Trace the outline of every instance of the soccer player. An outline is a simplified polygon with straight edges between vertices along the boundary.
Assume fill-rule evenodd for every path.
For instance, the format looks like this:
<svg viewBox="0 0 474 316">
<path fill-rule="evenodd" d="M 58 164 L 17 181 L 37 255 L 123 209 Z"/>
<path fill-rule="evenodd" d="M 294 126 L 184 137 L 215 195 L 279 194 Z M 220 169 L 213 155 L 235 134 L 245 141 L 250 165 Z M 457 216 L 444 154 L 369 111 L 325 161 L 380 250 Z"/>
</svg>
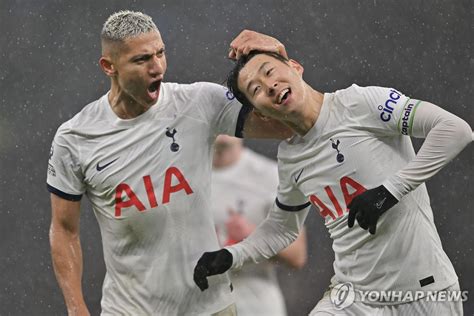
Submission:
<svg viewBox="0 0 474 316">
<path fill-rule="evenodd" d="M 434 175 L 472 141 L 472 130 L 465 121 L 429 102 L 414 99 L 393 88 L 352 86 L 332 93 L 320 93 L 302 79 L 303 67 L 298 63 L 275 54 L 254 52 L 242 56 L 229 76 L 228 83 L 236 98 L 262 115 L 281 120 L 294 131 L 294 136 L 280 144 L 278 153 L 279 175 L 280 180 L 276 202 L 267 219 L 244 241 L 217 251 L 204 253 L 195 268 L 194 279 L 203 291 L 207 286 L 206 277 L 239 267 L 248 260 L 258 261 L 272 256 L 295 239 L 308 212 L 308 206 L 312 204 L 318 209 L 333 240 L 335 274 L 330 287 L 350 283 L 356 291 L 380 290 L 405 291 L 459 291 L 458 279 L 451 263 L 443 249 L 434 223 L 428 195 L 424 182 Z M 369 305 L 362 302 L 357 300 L 341 312 L 352 315 L 416 315 L 462 315 L 462 304 L 461 300 L 432 303 L 422 299 L 402 301 L 379 301 Z M 324 315 L 341 313 L 331 301 L 329 290 L 310 315 Z M 415 154 L 410 137 L 426 138 L 419 151 Z"/>
<path fill-rule="evenodd" d="M 239 242 L 248 236 L 260 222 L 264 220 L 274 201 L 274 194 L 278 185 L 278 170 L 275 162 L 243 146 L 241 139 L 224 135 L 219 135 L 215 143 L 211 189 L 211 204 L 218 235 L 219 244 L 223 247 Z M 273 261 L 265 261 L 257 265 L 249 262 L 238 271 L 233 271 L 231 278 L 234 289 L 238 316 L 252 316 L 256 315 L 281 316 L 286 315 L 285 303 L 279 286 Z M 278 253 L 277 259 L 285 263 L 292 268 L 302 268 L 306 262 L 307 256 L 306 238 L 304 230 L 295 241 L 285 249 Z"/>
<path fill-rule="evenodd" d="M 233 315 L 235 310 L 231 293 L 232 287 L 227 274 L 212 278 L 210 291 L 203 293 L 193 284 L 192 269 L 200 254 L 207 249 L 219 249 L 210 208 L 210 190 L 212 147 L 217 134 L 257 137 L 274 136 L 280 129 L 271 129 L 262 125 L 252 115 L 245 121 L 245 110 L 223 86 L 202 82 L 187 85 L 163 82 L 166 69 L 165 45 L 156 26 L 150 17 L 138 12 L 122 11 L 110 16 L 104 24 L 101 35 L 102 51 L 100 67 L 111 80 L 110 92 L 85 107 L 74 117 L 60 126 L 53 140 L 48 167 L 47 185 L 51 194 L 52 214 L 50 241 L 54 269 L 70 315 L 89 315 L 81 290 L 82 256 L 79 235 L 80 201 L 83 194 L 87 195 L 91 202 L 100 227 L 106 270 L 101 304 L 103 315 Z M 278 46 L 276 40 L 262 35 L 253 37 L 256 47 L 268 44 L 270 51 Z"/>
</svg>

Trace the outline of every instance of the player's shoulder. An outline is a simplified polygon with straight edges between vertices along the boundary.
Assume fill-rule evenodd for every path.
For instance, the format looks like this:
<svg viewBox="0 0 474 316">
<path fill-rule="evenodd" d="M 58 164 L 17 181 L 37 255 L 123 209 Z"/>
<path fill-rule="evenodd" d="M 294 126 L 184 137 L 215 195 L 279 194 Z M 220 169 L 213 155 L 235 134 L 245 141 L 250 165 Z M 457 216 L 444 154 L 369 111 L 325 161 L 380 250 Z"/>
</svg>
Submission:
<svg viewBox="0 0 474 316">
<path fill-rule="evenodd" d="M 336 101 L 341 104 L 345 106 L 350 106 L 358 103 L 363 102 L 375 103 L 380 102 L 380 99 L 386 99 L 394 96 L 391 95 L 403 95 L 397 89 L 389 87 L 377 86 L 360 86 L 356 84 L 352 84 L 352 85 L 344 89 L 338 90 L 334 92 L 334 96 Z"/>
<path fill-rule="evenodd" d="M 81 130 L 82 131 L 90 130 L 93 126 L 101 126 L 103 118 L 104 106 L 103 101 L 107 96 L 105 95 L 100 98 L 91 102 L 85 106 L 77 113 L 71 118 L 60 125 L 57 130 L 55 138 L 61 138 L 72 137 L 77 134 L 81 134 Z"/>
<path fill-rule="evenodd" d="M 211 96 L 216 93 L 221 95 L 225 95 L 228 90 L 224 86 L 214 83 L 208 82 L 181 83 L 167 82 L 164 85 L 168 91 L 177 94 L 181 95 L 185 97 L 195 97 L 199 96 L 203 97 L 207 97 Z"/>
<path fill-rule="evenodd" d="M 234 99 L 233 95 L 224 87 L 218 84 L 209 82 L 197 82 L 186 84 L 178 83 L 166 83 L 164 93 L 165 97 L 173 103 L 173 106 L 177 108 L 179 112 L 184 113 L 188 115 L 202 117 L 200 118 L 207 117 L 209 113 L 215 113 L 215 111 L 221 109 L 223 104 Z"/>
<path fill-rule="evenodd" d="M 343 105 L 349 105 L 353 104 L 358 101 L 364 100 L 365 96 L 372 87 L 363 87 L 356 84 L 352 84 L 352 85 L 346 88 L 337 90 L 333 93 L 335 100 L 339 103 Z"/>
</svg>

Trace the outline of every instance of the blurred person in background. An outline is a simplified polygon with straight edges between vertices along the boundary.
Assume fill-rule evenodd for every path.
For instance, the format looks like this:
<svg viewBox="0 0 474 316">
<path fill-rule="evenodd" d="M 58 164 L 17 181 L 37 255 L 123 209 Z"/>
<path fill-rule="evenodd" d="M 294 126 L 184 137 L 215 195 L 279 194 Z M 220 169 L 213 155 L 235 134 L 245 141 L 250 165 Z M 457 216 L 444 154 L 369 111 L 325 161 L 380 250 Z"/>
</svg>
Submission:
<svg viewBox="0 0 474 316">
<path fill-rule="evenodd" d="M 252 233 L 258 224 L 265 219 L 275 199 L 275 194 L 278 184 L 278 170 L 276 162 L 245 147 L 241 139 L 225 135 L 219 135 L 216 140 L 214 153 L 211 192 L 211 202 L 219 243 L 222 247 L 231 245 L 241 241 Z M 298 238 L 289 246 L 278 253 L 274 259 L 257 263 L 246 263 L 242 268 L 231 273 L 231 279 L 234 289 L 238 316 L 282 316 L 286 315 L 285 303 L 276 275 L 276 260 L 284 263 L 291 268 L 300 269 L 305 265 L 307 258 L 306 234 L 304 228 Z"/>
</svg>

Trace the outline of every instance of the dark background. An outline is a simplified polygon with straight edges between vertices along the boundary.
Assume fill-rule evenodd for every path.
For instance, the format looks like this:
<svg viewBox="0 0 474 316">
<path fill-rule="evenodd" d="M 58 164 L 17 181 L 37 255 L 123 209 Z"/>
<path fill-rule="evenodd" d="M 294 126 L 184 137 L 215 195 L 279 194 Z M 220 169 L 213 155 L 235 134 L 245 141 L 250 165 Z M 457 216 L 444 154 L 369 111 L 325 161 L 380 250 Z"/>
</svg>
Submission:
<svg viewBox="0 0 474 316">
<path fill-rule="evenodd" d="M 461 117 L 474 127 L 472 100 L 474 60 L 473 54 L 473 1 L 329 1 L 98 1 L 15 1 L 1 0 L 0 5 L 0 111 L 0 315 L 62 315 L 66 313 L 62 295 L 54 278 L 49 251 L 48 232 L 50 219 L 49 196 L 45 188 L 46 167 L 51 140 L 58 126 L 108 90 L 109 82 L 98 66 L 100 51 L 99 34 L 103 23 L 110 14 L 121 9 L 141 10 L 153 17 L 166 44 L 168 63 L 167 81 L 189 82 L 200 81 L 222 82 L 232 64 L 225 58 L 229 42 L 245 27 L 276 36 L 285 44 L 290 56 L 303 64 L 307 81 L 320 91 L 327 92 L 347 87 L 351 84 L 392 86 L 412 97 L 431 101 Z M 473 265 L 474 224 L 473 215 L 473 150 L 471 145 L 428 183 L 435 219 L 443 244 L 457 271 L 462 289 L 472 292 L 474 280 Z M 310 259 L 307 266 L 300 272 L 281 270 L 282 287 L 286 295 L 289 315 L 306 315 L 321 297 L 333 272 L 331 243 L 321 218 L 313 211 L 307 220 Z M 88 203 L 83 203 L 81 230 L 84 258 L 83 286 L 86 300 L 93 314 L 99 314 L 102 281 L 104 270 L 98 226 Z M 276 152 L 276 142 L 250 141 L 249 146 L 273 158 Z M 474 292 L 464 304 L 466 316 L 474 314 Z"/>
</svg>

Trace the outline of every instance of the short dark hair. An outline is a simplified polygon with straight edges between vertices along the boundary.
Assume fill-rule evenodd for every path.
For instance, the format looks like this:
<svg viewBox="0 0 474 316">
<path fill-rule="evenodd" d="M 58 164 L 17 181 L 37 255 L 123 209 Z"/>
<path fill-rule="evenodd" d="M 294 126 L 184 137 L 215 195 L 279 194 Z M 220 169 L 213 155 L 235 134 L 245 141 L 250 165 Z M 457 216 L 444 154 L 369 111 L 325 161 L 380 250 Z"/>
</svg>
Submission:
<svg viewBox="0 0 474 316">
<path fill-rule="evenodd" d="M 227 85 L 229 90 L 243 106 L 252 109 L 254 108 L 253 104 L 249 101 L 243 92 L 239 90 L 238 85 L 238 79 L 240 72 L 247 63 L 255 56 L 260 54 L 264 54 L 272 57 L 286 64 L 289 60 L 283 56 L 277 53 L 256 50 L 252 50 L 249 54 L 241 56 L 236 62 L 233 68 L 229 73 L 227 79 Z"/>
</svg>

